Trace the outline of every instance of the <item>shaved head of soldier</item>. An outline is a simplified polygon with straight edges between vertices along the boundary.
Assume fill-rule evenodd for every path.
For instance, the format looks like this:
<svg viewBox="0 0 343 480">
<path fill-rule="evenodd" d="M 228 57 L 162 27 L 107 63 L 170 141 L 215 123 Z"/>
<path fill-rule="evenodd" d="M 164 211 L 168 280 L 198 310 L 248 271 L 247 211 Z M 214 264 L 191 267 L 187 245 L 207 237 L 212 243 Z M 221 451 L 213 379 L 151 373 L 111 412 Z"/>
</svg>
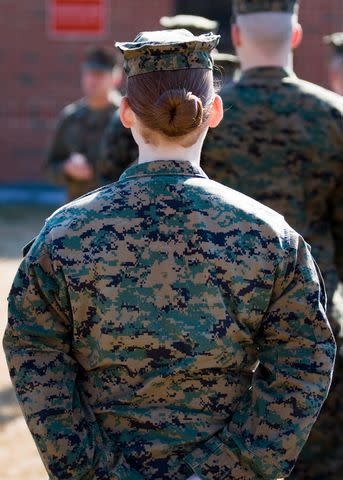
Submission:
<svg viewBox="0 0 343 480">
<path fill-rule="evenodd" d="M 298 47 L 302 39 L 302 29 L 298 21 L 298 17 L 297 13 L 282 12 L 257 12 L 241 15 L 237 15 L 236 20 L 232 27 L 232 39 L 241 63 L 243 70 L 256 67 L 273 66 L 291 67 L 293 58 L 292 50 Z"/>
</svg>

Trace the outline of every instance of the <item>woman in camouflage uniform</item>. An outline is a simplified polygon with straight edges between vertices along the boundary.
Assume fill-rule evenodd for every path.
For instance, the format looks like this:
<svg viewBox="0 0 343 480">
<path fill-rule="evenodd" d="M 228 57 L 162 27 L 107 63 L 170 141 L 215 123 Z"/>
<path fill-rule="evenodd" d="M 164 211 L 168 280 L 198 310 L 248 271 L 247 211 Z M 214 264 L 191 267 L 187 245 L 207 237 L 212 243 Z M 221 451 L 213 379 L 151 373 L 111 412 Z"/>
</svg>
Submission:
<svg viewBox="0 0 343 480">
<path fill-rule="evenodd" d="M 9 319 L 3 341 L 11 377 L 28 425 L 51 479 L 98 480 L 275 479 L 289 474 L 329 390 L 336 347 L 325 313 L 325 291 L 307 243 L 275 212 L 244 195 L 209 179 L 199 166 L 202 143 L 209 127 L 215 127 L 222 118 L 222 102 L 214 92 L 211 50 L 217 45 L 219 37 L 210 33 L 197 37 L 185 30 L 140 33 L 132 43 L 117 44 L 124 54 L 128 82 L 127 95 L 121 106 L 121 120 L 131 129 L 139 147 L 139 163 L 127 169 L 117 182 L 94 191 L 60 208 L 49 218 L 20 265 L 9 296 Z"/>
</svg>

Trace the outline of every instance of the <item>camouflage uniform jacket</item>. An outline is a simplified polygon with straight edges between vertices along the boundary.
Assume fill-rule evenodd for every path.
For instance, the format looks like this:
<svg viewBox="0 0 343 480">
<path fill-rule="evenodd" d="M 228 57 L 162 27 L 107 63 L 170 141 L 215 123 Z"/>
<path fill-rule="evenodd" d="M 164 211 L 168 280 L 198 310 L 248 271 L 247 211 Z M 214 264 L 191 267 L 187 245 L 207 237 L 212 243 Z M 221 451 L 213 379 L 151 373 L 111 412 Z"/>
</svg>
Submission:
<svg viewBox="0 0 343 480">
<path fill-rule="evenodd" d="M 98 161 L 100 153 L 101 140 L 108 124 L 113 114 L 117 107 L 113 102 L 103 109 L 96 110 L 89 107 L 84 99 L 82 99 L 64 108 L 61 114 L 57 126 L 54 138 L 48 153 L 46 168 L 49 176 L 53 182 L 67 186 L 69 199 L 73 199 L 99 187 L 98 170 Z M 84 155 L 94 170 L 94 178 L 90 181 L 78 181 L 65 175 L 63 171 L 63 167 L 64 163 L 72 153 L 80 153 Z"/>
<path fill-rule="evenodd" d="M 276 212 L 237 192 L 210 180 L 200 168 L 185 161 L 157 161 L 133 166 L 125 171 L 118 182 L 101 188 L 59 209 L 50 217 L 20 265 L 9 296 L 9 320 L 3 341 L 11 377 L 28 424 L 51 479 L 95 480 L 135 480 L 144 479 L 185 480 L 192 472 L 205 480 L 277 478 L 289 473 L 310 431 L 328 391 L 335 354 L 335 342 L 324 311 L 325 295 L 319 273 L 306 243 Z"/>
<path fill-rule="evenodd" d="M 295 74 L 276 67 L 250 69 L 241 75 L 240 80 L 222 91 L 225 111 L 224 119 L 219 127 L 209 132 L 202 156 L 202 167 L 210 177 L 257 200 L 282 214 L 290 225 L 301 234 L 312 247 L 312 254 L 319 264 L 326 283 L 328 298 L 330 304 L 339 279 L 343 278 L 343 99 L 337 95 L 313 84 L 298 79 Z"/>
</svg>

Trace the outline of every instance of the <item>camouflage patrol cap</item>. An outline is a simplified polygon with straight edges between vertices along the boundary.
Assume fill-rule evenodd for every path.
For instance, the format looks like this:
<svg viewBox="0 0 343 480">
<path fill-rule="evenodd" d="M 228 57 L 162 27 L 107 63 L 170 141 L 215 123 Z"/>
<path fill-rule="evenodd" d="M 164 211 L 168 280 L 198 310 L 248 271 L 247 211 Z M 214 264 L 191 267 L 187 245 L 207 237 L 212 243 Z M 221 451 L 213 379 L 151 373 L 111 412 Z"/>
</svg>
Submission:
<svg viewBox="0 0 343 480">
<path fill-rule="evenodd" d="M 175 30 L 169 30 L 146 32 L 142 32 L 137 35 L 133 42 L 116 42 L 116 46 L 124 53 L 124 69 L 128 77 L 156 71 L 167 71 L 187 69 L 213 69 L 213 60 L 210 52 L 216 47 L 221 37 L 212 33 L 195 36 L 186 29 L 177 29 Z"/>
<path fill-rule="evenodd" d="M 332 47 L 332 48 L 335 54 L 343 55 L 343 32 L 338 32 L 324 37 L 324 42 Z"/>
<path fill-rule="evenodd" d="M 234 0 L 233 5 L 233 10 L 235 15 L 248 14 L 254 13 L 269 12 L 277 12 L 294 13 L 298 7 L 298 5 L 300 0 Z"/>
<path fill-rule="evenodd" d="M 172 17 L 165 16 L 161 17 L 160 21 L 160 25 L 165 28 L 170 29 L 180 29 L 184 28 L 188 30 L 195 35 L 199 35 L 203 33 L 214 32 L 215 34 L 218 30 L 219 25 L 217 21 L 206 18 L 201 16 L 189 15 L 177 15 Z"/>
</svg>

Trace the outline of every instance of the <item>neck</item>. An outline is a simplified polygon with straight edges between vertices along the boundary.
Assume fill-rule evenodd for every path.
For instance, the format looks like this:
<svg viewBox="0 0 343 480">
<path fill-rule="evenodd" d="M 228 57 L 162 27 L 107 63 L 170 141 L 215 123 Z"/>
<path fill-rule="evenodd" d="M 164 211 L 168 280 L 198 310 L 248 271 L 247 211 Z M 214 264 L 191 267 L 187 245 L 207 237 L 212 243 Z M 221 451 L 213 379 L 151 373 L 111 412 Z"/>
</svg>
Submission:
<svg viewBox="0 0 343 480">
<path fill-rule="evenodd" d="M 102 96 L 96 97 L 89 98 L 91 97 L 86 98 L 86 101 L 89 107 L 95 110 L 99 110 L 107 107 L 110 103 L 110 94 Z"/>
<path fill-rule="evenodd" d="M 201 153 L 203 142 L 207 132 L 207 130 L 201 134 L 197 142 L 190 147 L 183 147 L 174 142 L 166 142 L 162 143 L 157 146 L 145 143 L 141 137 L 135 133 L 134 137 L 138 145 L 139 151 L 138 164 L 142 163 L 160 160 L 173 160 L 188 161 L 197 166 L 201 165 L 200 164 Z"/>
<path fill-rule="evenodd" d="M 288 50 L 277 55 L 271 56 L 267 56 L 256 50 L 252 49 L 248 52 L 242 49 L 238 53 L 239 58 L 241 63 L 242 72 L 253 68 L 266 67 L 279 67 L 288 69 L 293 71 L 293 54 Z"/>
</svg>

